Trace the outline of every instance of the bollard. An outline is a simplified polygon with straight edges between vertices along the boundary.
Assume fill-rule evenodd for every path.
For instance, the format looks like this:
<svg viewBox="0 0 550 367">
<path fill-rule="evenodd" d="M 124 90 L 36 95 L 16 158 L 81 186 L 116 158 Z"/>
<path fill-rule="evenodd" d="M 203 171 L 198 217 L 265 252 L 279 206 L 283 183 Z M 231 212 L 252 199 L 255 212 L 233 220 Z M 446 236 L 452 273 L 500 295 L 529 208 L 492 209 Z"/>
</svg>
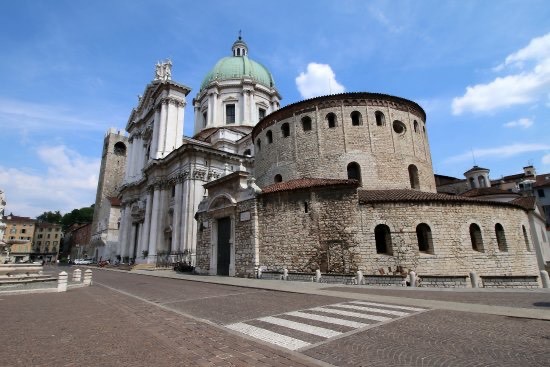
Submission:
<svg viewBox="0 0 550 367">
<path fill-rule="evenodd" d="M 357 279 L 357 285 L 361 285 L 363 282 L 363 275 L 362 271 L 358 270 L 360 271 L 357 271 L 357 276 L 356 281 Z"/>
<path fill-rule="evenodd" d="M 540 275 L 542 282 L 543 289 L 544 288 L 550 288 L 550 278 L 548 272 L 544 270 L 542 270 L 541 272 L 540 270 Z"/>
<path fill-rule="evenodd" d="M 84 271 L 84 279 L 83 281 L 84 285 L 88 286 L 92 284 L 92 270 L 88 269 Z"/>
<path fill-rule="evenodd" d="M 478 288 L 479 284 L 478 283 L 478 277 L 476 273 L 477 272 L 470 272 L 470 276 L 471 284 L 472 288 Z"/>
<path fill-rule="evenodd" d="M 258 277 L 258 269 L 260 269 L 256 266 L 255 268 L 254 266 L 254 275 L 257 279 Z"/>
<path fill-rule="evenodd" d="M 409 275 L 410 277 L 410 286 L 412 287 L 416 287 L 416 283 L 417 279 L 416 274 L 414 271 L 410 271 Z"/>
<path fill-rule="evenodd" d="M 315 281 L 319 283 L 321 279 L 321 272 L 318 268 L 316 271 Z"/>
<path fill-rule="evenodd" d="M 81 271 L 80 269 L 76 269 L 73 273 L 72 281 L 75 282 L 80 282 L 81 280 Z"/>
<path fill-rule="evenodd" d="M 58 280 L 57 292 L 65 292 L 67 289 L 68 274 L 66 272 L 62 271 L 63 272 L 59 273 Z"/>
<path fill-rule="evenodd" d="M 260 279 L 262 278 L 262 271 L 261 267 L 258 267 L 257 274 L 257 278 Z"/>
<path fill-rule="evenodd" d="M 283 269 L 283 280 L 288 280 L 288 269 L 284 268 L 286 269 Z"/>
</svg>

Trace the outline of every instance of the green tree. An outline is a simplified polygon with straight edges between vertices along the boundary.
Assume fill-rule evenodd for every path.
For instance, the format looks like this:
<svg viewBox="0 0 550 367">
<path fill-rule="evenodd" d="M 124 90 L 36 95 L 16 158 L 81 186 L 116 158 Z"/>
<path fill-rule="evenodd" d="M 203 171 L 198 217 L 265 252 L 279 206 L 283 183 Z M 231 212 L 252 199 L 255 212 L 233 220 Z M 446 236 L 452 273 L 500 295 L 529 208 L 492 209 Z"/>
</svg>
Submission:
<svg viewBox="0 0 550 367">
<path fill-rule="evenodd" d="M 48 211 L 47 211 L 36 217 L 37 220 L 42 222 L 60 224 L 61 222 L 62 216 L 60 212 L 61 211 L 54 211 L 56 212 Z"/>
<path fill-rule="evenodd" d="M 91 223 L 93 219 L 94 205 L 78 209 L 75 209 L 70 212 L 65 214 L 61 219 L 61 223 L 65 231 L 68 228 L 73 224 L 78 223 Z"/>
</svg>

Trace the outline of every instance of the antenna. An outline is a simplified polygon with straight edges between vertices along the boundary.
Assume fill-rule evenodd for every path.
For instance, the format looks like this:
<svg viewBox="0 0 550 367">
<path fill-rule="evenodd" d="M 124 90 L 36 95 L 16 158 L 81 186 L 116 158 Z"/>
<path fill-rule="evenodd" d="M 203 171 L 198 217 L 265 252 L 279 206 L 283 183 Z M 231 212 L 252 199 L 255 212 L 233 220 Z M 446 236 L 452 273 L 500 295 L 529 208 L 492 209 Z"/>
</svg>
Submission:
<svg viewBox="0 0 550 367">
<path fill-rule="evenodd" d="M 239 34 L 238 39 L 241 40 L 242 38 L 242 30 L 239 30 Z"/>
<path fill-rule="evenodd" d="M 475 166 L 477 166 L 476 160 L 473 148 L 471 148 L 472 157 L 474 165 Z"/>
</svg>

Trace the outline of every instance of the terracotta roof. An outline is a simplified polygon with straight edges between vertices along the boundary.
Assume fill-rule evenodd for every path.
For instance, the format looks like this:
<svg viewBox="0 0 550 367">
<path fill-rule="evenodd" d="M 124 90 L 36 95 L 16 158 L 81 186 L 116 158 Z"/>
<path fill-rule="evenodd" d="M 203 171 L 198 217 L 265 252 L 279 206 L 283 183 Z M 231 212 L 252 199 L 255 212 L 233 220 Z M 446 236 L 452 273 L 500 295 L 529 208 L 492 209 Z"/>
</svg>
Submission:
<svg viewBox="0 0 550 367">
<path fill-rule="evenodd" d="M 533 196 L 530 196 L 526 197 L 520 197 L 516 199 L 514 199 L 511 203 L 518 205 L 528 210 L 533 210 L 535 207 L 536 202 L 536 198 Z"/>
<path fill-rule="evenodd" d="M 302 178 L 276 183 L 262 188 L 262 193 L 270 193 L 288 191 L 311 188 L 314 187 L 346 186 L 358 186 L 359 184 L 358 180 L 336 179 L 310 178 Z"/>
<path fill-rule="evenodd" d="M 533 187 L 541 187 L 550 186 L 550 173 L 546 173 L 548 174 L 537 175 L 535 185 L 534 183 Z"/>
<path fill-rule="evenodd" d="M 445 202 L 454 203 L 477 204 L 520 207 L 525 210 L 525 207 L 517 203 L 509 202 L 490 201 L 460 196 L 437 193 L 417 191 L 418 190 L 396 189 L 392 190 L 359 190 L 359 203 L 363 204 L 395 202 Z"/>
<path fill-rule="evenodd" d="M 37 221 L 29 217 L 25 217 L 13 215 L 9 214 L 11 215 L 5 216 L 4 215 L 4 220 L 7 222 L 18 222 L 33 223 Z"/>
<path fill-rule="evenodd" d="M 461 194 L 460 195 L 464 197 L 476 197 L 480 196 L 499 195 L 514 195 L 518 196 L 518 194 L 505 190 L 500 189 L 495 187 L 487 187 L 485 188 L 479 188 L 471 189 Z"/>
</svg>

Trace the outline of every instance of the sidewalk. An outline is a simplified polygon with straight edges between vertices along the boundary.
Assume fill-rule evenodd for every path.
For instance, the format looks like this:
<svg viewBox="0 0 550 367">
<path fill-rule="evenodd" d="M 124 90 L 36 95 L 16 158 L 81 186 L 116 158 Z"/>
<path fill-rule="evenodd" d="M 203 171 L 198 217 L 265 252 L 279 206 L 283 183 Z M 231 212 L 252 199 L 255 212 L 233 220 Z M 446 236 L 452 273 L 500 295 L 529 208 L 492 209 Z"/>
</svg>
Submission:
<svg viewBox="0 0 550 367">
<path fill-rule="evenodd" d="M 533 319 L 550 320 L 550 289 L 497 289 L 445 288 L 441 289 L 431 288 L 416 288 L 380 287 L 349 285 L 342 285 L 321 283 L 271 280 L 251 279 L 231 277 L 193 275 L 177 273 L 171 270 L 135 270 L 130 273 L 151 276 L 185 280 L 189 281 L 210 283 L 269 290 L 296 293 L 328 296 L 378 302 L 394 303 L 413 306 L 456 311 L 461 311 Z M 540 303 L 542 307 L 532 308 L 498 305 L 483 304 L 483 300 L 504 295 L 508 295 L 508 302 L 514 304 L 513 299 L 523 300 L 532 298 L 534 303 Z M 480 303 L 457 301 L 461 294 L 475 300 L 475 295 L 479 295 Z M 425 296 L 427 291 L 431 297 L 420 298 L 416 295 L 420 292 Z M 117 271 L 116 269 L 104 269 Z M 385 295 L 387 293 L 394 295 Z M 450 297 L 453 301 L 448 300 Z"/>
</svg>

